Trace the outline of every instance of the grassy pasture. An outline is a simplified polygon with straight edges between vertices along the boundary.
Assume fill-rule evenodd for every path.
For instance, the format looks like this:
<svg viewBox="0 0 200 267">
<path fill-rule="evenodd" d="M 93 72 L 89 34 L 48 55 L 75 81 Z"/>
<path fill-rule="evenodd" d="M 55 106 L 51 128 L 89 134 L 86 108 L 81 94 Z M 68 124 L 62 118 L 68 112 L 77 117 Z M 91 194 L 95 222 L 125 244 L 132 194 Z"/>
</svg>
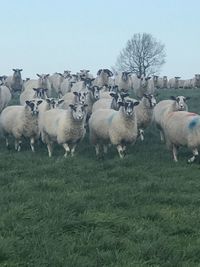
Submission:
<svg viewBox="0 0 200 267">
<path fill-rule="evenodd" d="M 32 153 L 28 144 L 24 144 L 21 152 L 17 153 L 13 148 L 6 150 L 4 141 L 0 139 L 0 267 L 92 267 L 96 266 L 123 267 L 146 266 L 187 267 L 200 266 L 200 165 L 196 163 L 189 166 L 186 161 L 190 153 L 185 147 L 179 151 L 179 163 L 173 163 L 171 154 L 164 145 L 160 143 L 158 131 L 153 126 L 146 131 L 144 143 L 139 141 L 127 150 L 127 157 L 121 161 L 113 147 L 102 161 L 95 158 L 94 148 L 89 145 L 88 135 L 77 149 L 75 158 L 63 159 L 64 150 L 56 146 L 52 159 L 48 159 L 46 147 L 41 144 L 36 147 L 36 154 Z M 200 113 L 200 90 L 161 90 L 157 100 L 165 99 L 172 95 L 179 95 L 192 96 L 188 103 L 190 111 Z"/>
</svg>

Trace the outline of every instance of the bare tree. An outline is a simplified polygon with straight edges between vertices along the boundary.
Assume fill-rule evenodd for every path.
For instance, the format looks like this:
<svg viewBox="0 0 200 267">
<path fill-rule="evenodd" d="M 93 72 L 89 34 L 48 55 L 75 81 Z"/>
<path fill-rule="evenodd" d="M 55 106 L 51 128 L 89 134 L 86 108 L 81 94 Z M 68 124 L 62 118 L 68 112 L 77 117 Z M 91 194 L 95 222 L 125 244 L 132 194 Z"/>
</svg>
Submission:
<svg viewBox="0 0 200 267">
<path fill-rule="evenodd" d="M 158 72 L 163 64 L 165 63 L 165 46 L 161 42 L 156 40 L 151 34 L 146 33 L 140 34 L 142 33 L 135 33 L 131 39 L 127 41 L 126 47 L 121 51 L 117 59 L 116 66 L 115 64 L 114 70 L 125 71 L 130 71 L 134 73 L 139 76 L 144 75 L 152 75 Z"/>
</svg>

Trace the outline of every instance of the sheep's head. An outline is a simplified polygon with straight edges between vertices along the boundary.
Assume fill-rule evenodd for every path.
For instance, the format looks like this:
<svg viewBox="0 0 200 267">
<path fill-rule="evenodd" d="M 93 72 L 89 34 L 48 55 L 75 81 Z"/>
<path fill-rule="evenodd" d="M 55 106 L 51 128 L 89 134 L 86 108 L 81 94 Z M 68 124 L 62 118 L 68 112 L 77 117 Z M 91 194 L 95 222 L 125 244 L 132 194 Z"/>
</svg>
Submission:
<svg viewBox="0 0 200 267">
<path fill-rule="evenodd" d="M 135 100 L 125 100 L 123 104 L 122 105 L 124 109 L 124 113 L 128 116 L 132 116 L 134 112 L 134 107 L 138 105 L 139 103 L 139 101 L 138 101 L 134 99 Z"/>
<path fill-rule="evenodd" d="M 88 89 L 92 94 L 92 96 L 95 101 L 98 100 L 99 100 L 100 96 L 100 93 L 101 87 L 97 86 L 90 86 L 92 87 L 88 87 Z"/>
<path fill-rule="evenodd" d="M 26 103 L 26 108 L 28 108 L 31 112 L 32 115 L 38 115 L 39 112 L 38 107 L 43 101 L 42 100 L 32 99 L 34 100 L 29 100 L 28 102 L 28 100 L 24 103 Z"/>
<path fill-rule="evenodd" d="M 70 104 L 69 107 L 70 107 L 72 111 L 72 115 L 74 119 L 74 120 L 78 121 L 82 121 L 85 118 L 86 114 L 86 107 L 89 105 L 85 104 Z"/>
<path fill-rule="evenodd" d="M 76 91 L 72 93 L 76 96 L 76 102 L 80 103 L 81 104 L 85 104 L 87 95 L 89 93 L 86 91 L 82 91 L 76 92 Z"/>
<path fill-rule="evenodd" d="M 189 98 L 190 100 L 190 97 L 180 96 L 174 97 L 176 96 L 171 96 L 170 98 L 175 101 L 176 109 L 176 110 L 181 111 L 186 110 L 187 108 L 186 102 Z"/>
<path fill-rule="evenodd" d="M 41 87 L 37 88 L 33 88 L 33 89 L 35 92 L 35 97 L 43 99 L 46 99 L 47 97 L 47 93 L 48 89 L 44 88 L 39 88 Z"/>
<path fill-rule="evenodd" d="M 155 96 L 152 94 L 148 94 L 144 93 L 143 95 L 145 99 L 147 99 L 148 102 L 147 102 L 150 108 L 156 107 L 155 106 L 157 102 Z"/>
<path fill-rule="evenodd" d="M 49 104 L 50 108 L 51 109 L 52 109 L 56 108 L 60 106 L 60 104 L 61 104 L 65 101 L 62 99 L 48 98 L 47 97 L 46 102 Z"/>
</svg>

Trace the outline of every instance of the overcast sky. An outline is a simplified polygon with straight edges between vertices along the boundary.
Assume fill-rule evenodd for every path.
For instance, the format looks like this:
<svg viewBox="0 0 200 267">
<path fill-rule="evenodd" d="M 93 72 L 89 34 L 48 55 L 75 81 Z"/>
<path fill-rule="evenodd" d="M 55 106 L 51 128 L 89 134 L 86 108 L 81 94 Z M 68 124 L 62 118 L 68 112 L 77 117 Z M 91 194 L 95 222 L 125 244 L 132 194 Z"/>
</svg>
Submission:
<svg viewBox="0 0 200 267">
<path fill-rule="evenodd" d="M 113 0 L 38 0 L 7 0 L 1 2 L 1 9 L 0 22 L 1 28 L 0 49 L 1 53 L 0 62 L 1 75 L 5 74 L 7 75 L 12 74 L 12 68 L 23 68 L 22 74 L 23 78 L 29 77 L 34 78 L 36 73 L 45 73 L 62 72 L 67 69 L 76 72 L 83 68 L 88 68 L 95 76 L 98 68 L 109 68 L 115 64 L 117 57 L 122 49 L 126 46 L 127 40 L 131 39 L 134 33 L 144 32 L 152 34 L 155 38 L 165 44 L 166 52 L 166 63 L 161 70 L 160 75 L 167 75 L 168 77 L 177 76 L 184 78 L 190 78 L 196 73 L 200 73 L 200 0 L 142 0 L 144 1 L 126 0 L 121 1 Z"/>
</svg>

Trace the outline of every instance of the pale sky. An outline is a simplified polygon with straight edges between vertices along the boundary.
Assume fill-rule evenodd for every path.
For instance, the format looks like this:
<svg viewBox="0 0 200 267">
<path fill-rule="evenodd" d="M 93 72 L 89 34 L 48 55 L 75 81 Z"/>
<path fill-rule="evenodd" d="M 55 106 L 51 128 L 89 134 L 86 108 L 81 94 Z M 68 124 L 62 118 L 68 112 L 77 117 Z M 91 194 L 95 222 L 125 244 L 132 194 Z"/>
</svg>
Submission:
<svg viewBox="0 0 200 267">
<path fill-rule="evenodd" d="M 200 73 L 200 0 L 142 0 L 144 1 L 127 0 L 119 1 L 115 0 L 76 0 L 39 0 L 7 0 L 1 2 L 1 9 L 0 22 L 1 28 L 0 49 L 1 53 L 0 62 L 0 75 L 12 75 L 12 68 L 23 68 L 22 77 L 27 77 L 36 78 L 36 73 L 47 73 L 62 72 L 67 69 L 76 72 L 83 68 L 90 69 L 91 73 L 95 76 L 99 68 L 110 68 L 114 65 L 121 50 L 125 47 L 128 40 L 131 39 L 134 33 L 150 33 L 158 40 L 165 44 L 166 52 L 166 62 L 160 73 L 161 76 L 166 75 L 169 77 L 180 76 L 183 78 L 189 78 L 193 77 L 195 73 Z"/>
</svg>

